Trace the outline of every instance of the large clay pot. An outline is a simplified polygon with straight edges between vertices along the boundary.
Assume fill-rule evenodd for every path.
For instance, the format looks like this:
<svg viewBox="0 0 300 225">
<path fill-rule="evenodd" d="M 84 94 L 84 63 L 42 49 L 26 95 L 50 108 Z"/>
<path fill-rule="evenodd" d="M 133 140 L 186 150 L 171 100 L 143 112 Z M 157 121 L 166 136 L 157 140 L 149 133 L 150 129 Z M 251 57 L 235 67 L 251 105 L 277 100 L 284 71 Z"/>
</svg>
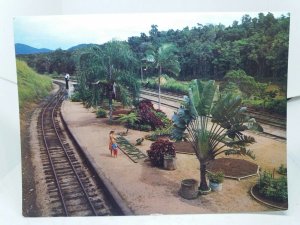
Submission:
<svg viewBox="0 0 300 225">
<path fill-rule="evenodd" d="M 186 180 L 182 180 L 181 185 L 180 194 L 183 198 L 188 199 L 193 199 L 197 198 L 198 194 L 198 181 L 194 179 L 184 179 Z"/>
<path fill-rule="evenodd" d="M 176 168 L 176 158 L 172 156 L 164 156 L 164 169 L 169 170 L 175 170 Z"/>
<path fill-rule="evenodd" d="M 209 182 L 209 187 L 210 187 L 212 191 L 214 191 L 218 192 L 222 190 L 222 183 L 219 183 Z"/>
</svg>

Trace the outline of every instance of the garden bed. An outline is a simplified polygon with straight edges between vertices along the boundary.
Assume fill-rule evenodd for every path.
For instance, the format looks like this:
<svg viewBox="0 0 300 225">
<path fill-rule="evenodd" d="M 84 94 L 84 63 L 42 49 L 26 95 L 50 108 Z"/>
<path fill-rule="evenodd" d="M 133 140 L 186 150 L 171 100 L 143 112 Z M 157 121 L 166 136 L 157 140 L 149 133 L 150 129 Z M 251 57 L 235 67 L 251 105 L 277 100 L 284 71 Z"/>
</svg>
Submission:
<svg viewBox="0 0 300 225">
<path fill-rule="evenodd" d="M 282 210 L 287 210 L 288 208 L 288 202 L 282 202 L 276 201 L 272 199 L 266 197 L 260 194 L 259 191 L 258 185 L 257 184 L 253 186 L 250 191 L 253 198 L 259 202 L 270 207 Z"/>
<path fill-rule="evenodd" d="M 195 154 L 192 144 L 189 142 L 181 141 L 183 142 L 174 142 L 175 151 L 178 153 L 193 154 Z"/>
<path fill-rule="evenodd" d="M 241 159 L 223 158 L 219 158 L 209 162 L 207 166 L 207 170 L 214 173 L 218 171 L 222 171 L 224 174 L 224 176 L 228 178 L 241 179 L 256 175 L 258 174 L 258 165 L 257 165 L 246 160 Z"/>
</svg>

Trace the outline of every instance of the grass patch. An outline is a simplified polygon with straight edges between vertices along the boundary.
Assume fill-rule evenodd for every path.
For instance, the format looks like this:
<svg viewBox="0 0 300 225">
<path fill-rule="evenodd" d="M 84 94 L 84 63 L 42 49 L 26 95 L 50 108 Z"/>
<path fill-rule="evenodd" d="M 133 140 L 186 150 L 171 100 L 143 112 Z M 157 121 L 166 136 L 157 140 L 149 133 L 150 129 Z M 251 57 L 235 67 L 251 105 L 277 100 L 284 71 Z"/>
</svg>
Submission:
<svg viewBox="0 0 300 225">
<path fill-rule="evenodd" d="M 28 66 L 24 61 L 17 60 L 17 73 L 18 85 L 19 101 L 19 105 L 20 111 L 21 113 L 26 106 L 38 101 L 39 100 L 44 97 L 48 94 L 52 87 L 52 82 L 50 78 L 42 75 L 37 74 L 34 70 L 29 67 Z"/>
<path fill-rule="evenodd" d="M 166 75 L 162 75 L 161 85 L 161 89 L 167 91 L 183 94 L 188 94 L 189 82 L 186 82 L 178 81 L 173 78 L 171 78 Z M 146 79 L 148 80 L 142 85 L 147 88 L 158 89 L 158 78 L 157 78 Z"/>
</svg>

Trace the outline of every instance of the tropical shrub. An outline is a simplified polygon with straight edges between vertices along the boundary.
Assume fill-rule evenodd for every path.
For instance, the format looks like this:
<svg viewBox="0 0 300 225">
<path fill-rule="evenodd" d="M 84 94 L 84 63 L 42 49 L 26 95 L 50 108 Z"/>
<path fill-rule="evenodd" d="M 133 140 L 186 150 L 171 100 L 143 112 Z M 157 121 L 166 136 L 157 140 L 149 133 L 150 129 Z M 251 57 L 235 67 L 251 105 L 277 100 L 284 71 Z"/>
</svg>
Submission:
<svg viewBox="0 0 300 225">
<path fill-rule="evenodd" d="M 74 92 L 71 96 L 71 98 L 70 98 L 72 102 L 80 102 L 81 100 L 81 98 L 79 92 Z"/>
<path fill-rule="evenodd" d="M 277 171 L 278 173 L 283 175 L 287 175 L 287 167 L 282 164 L 281 164 Z"/>
<path fill-rule="evenodd" d="M 232 154 L 249 156 L 254 159 L 255 157 L 252 151 L 245 147 L 255 142 L 254 138 L 242 133 L 248 129 L 262 131 L 262 127 L 244 114 L 246 108 L 242 106 L 242 99 L 238 96 L 232 94 L 228 94 L 218 99 L 218 87 L 213 80 L 205 82 L 198 80 L 192 80 L 189 92 L 189 96 L 184 98 L 184 102 L 174 115 L 172 119 L 173 123 L 172 137 L 177 140 L 182 140 L 187 129 L 189 135 L 188 139 L 192 145 L 200 164 L 200 184 L 199 189 L 204 191 L 209 190 L 206 180 L 206 167 L 208 162 L 212 160 L 217 156 L 221 154 L 229 155 Z"/>
<path fill-rule="evenodd" d="M 147 132 L 152 130 L 150 129 L 152 129 L 150 125 L 142 124 L 141 124 L 139 128 L 141 131 L 146 131 Z"/>
<path fill-rule="evenodd" d="M 147 151 L 148 156 L 152 164 L 152 165 L 160 167 L 162 167 L 164 162 L 164 157 L 165 155 L 169 155 L 175 157 L 176 155 L 175 148 L 172 142 L 165 140 L 160 139 L 155 142 L 151 144 L 150 148 L 151 149 Z"/>
<path fill-rule="evenodd" d="M 281 114 L 282 115 L 286 115 L 287 103 L 286 99 L 273 99 L 271 100 L 267 102 L 266 101 L 265 108 L 268 112 Z"/>
<path fill-rule="evenodd" d="M 140 118 L 138 117 L 136 112 L 132 112 L 128 114 L 120 114 L 119 117 L 118 121 L 125 124 L 128 128 L 133 127 L 135 123 L 139 121 Z"/>
<path fill-rule="evenodd" d="M 173 129 L 173 125 L 174 124 L 170 123 L 165 127 L 159 128 L 152 132 L 150 133 L 152 134 L 146 135 L 145 139 L 146 138 L 148 140 L 152 141 L 156 141 L 159 137 L 163 136 L 167 137 L 165 136 L 171 137 L 172 129 Z"/>
<path fill-rule="evenodd" d="M 208 173 L 207 176 L 210 182 L 217 183 L 222 183 L 224 179 L 224 173 L 220 171 L 218 172 L 212 173 Z"/>
<path fill-rule="evenodd" d="M 103 108 L 98 108 L 98 110 L 96 112 L 96 117 L 99 118 L 103 118 L 107 117 L 107 113 L 106 110 L 102 109 Z"/>
<path fill-rule="evenodd" d="M 240 69 L 241 70 L 232 70 L 226 73 L 226 74 L 224 78 L 227 82 L 229 84 L 232 86 L 233 85 L 229 83 L 234 83 L 238 88 L 245 96 L 247 98 L 249 98 L 254 95 L 261 95 L 262 92 L 263 94 L 267 86 L 267 84 L 258 82 L 257 83 L 253 77 L 246 74 L 245 71 Z"/>
<path fill-rule="evenodd" d="M 146 124 L 147 124 L 151 126 L 152 130 L 157 129 L 155 128 L 163 127 L 164 125 L 161 119 L 155 114 L 156 112 L 156 111 L 153 106 L 153 105 L 150 100 L 144 100 L 139 102 L 138 111 L 139 116 L 145 125 Z"/>
<path fill-rule="evenodd" d="M 277 201 L 283 202 L 288 200 L 287 180 L 287 176 L 280 176 L 282 177 L 275 179 L 271 172 L 268 172 L 264 171 L 260 178 L 258 182 L 258 185 L 259 193 L 264 196 L 270 199 Z"/>
</svg>

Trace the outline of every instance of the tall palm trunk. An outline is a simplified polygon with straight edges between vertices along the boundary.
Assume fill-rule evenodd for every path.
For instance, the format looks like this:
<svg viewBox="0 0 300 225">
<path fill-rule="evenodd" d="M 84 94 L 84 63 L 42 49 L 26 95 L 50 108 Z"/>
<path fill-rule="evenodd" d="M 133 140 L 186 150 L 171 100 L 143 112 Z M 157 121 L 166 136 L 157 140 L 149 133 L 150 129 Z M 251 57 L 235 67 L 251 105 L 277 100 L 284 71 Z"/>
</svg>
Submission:
<svg viewBox="0 0 300 225">
<path fill-rule="evenodd" d="M 143 83 L 143 68 L 142 65 L 140 71 L 141 69 L 141 80 Z"/>
<path fill-rule="evenodd" d="M 112 67 L 110 61 L 110 57 L 109 60 L 109 86 L 110 86 L 109 89 L 109 121 L 112 122 L 112 89 L 111 91 L 112 87 L 110 85 L 111 85 L 112 77 Z"/>
<path fill-rule="evenodd" d="M 159 81 L 158 85 L 159 83 L 158 88 L 159 88 L 158 93 L 158 103 L 159 103 L 158 107 L 160 110 L 161 102 L 161 80 L 162 68 L 160 64 L 159 71 Z"/>
<path fill-rule="evenodd" d="M 210 189 L 209 188 L 207 184 L 206 177 L 206 163 L 204 162 L 200 162 L 200 183 L 199 190 L 205 191 Z"/>
</svg>

